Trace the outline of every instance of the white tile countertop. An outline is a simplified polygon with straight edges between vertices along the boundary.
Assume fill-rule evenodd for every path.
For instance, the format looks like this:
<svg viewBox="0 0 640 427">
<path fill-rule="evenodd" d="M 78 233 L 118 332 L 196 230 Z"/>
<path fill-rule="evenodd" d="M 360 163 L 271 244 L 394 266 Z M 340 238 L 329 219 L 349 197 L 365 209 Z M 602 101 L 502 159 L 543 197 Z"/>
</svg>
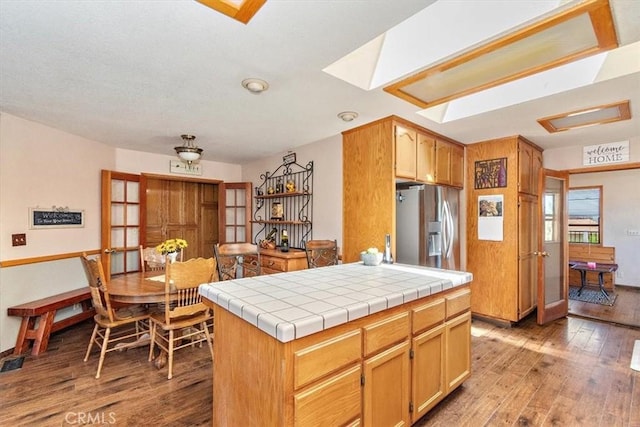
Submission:
<svg viewBox="0 0 640 427">
<path fill-rule="evenodd" d="M 424 297 L 471 282 L 472 273 L 397 264 L 383 264 L 379 266 L 366 266 L 361 263 L 347 264 L 232 280 L 200 285 L 199 293 L 221 307 L 240 317 L 281 342 L 287 342 Z"/>
</svg>

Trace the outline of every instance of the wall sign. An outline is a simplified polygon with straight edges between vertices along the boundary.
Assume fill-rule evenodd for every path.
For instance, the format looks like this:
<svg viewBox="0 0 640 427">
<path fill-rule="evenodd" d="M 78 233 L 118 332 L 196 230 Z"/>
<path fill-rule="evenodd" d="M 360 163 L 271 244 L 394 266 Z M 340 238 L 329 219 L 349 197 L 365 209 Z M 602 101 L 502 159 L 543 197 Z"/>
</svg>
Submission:
<svg viewBox="0 0 640 427">
<path fill-rule="evenodd" d="M 189 164 L 185 162 L 178 160 L 170 160 L 170 172 L 175 174 L 196 175 L 202 175 L 202 166 L 198 163 L 193 163 Z"/>
<path fill-rule="evenodd" d="M 583 165 L 587 166 L 591 166 L 623 162 L 629 161 L 629 141 L 621 141 L 621 142 L 602 144 L 583 147 Z"/>
<path fill-rule="evenodd" d="M 84 210 L 64 208 L 54 208 L 50 209 L 42 208 L 29 208 L 29 223 L 30 229 L 71 228 L 77 228 L 84 227 Z"/>
</svg>

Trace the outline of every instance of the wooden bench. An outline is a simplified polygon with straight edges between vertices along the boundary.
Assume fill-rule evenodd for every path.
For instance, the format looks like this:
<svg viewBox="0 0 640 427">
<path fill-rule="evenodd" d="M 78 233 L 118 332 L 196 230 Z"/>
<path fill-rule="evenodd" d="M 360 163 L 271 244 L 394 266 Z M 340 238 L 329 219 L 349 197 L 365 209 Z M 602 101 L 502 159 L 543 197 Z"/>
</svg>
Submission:
<svg viewBox="0 0 640 427">
<path fill-rule="evenodd" d="M 91 294 L 89 288 L 81 288 L 8 308 L 8 315 L 22 317 L 22 320 L 13 354 L 18 355 L 28 351 L 29 341 L 33 339 L 32 355 L 38 355 L 47 350 L 50 334 L 67 327 L 93 317 L 95 313 L 91 303 Z M 57 310 L 75 305 L 73 304 L 81 304 L 82 312 L 56 322 L 54 318 Z"/>
<path fill-rule="evenodd" d="M 615 247 L 611 247 L 582 244 L 569 244 L 569 262 L 595 262 L 599 264 L 615 264 Z M 604 289 L 611 291 L 615 289 L 615 271 L 608 273 L 604 273 Z M 569 283 L 574 286 L 581 286 L 581 277 L 579 271 L 570 269 L 569 274 Z M 598 272 L 590 271 L 586 273 L 588 283 L 598 283 Z"/>
</svg>

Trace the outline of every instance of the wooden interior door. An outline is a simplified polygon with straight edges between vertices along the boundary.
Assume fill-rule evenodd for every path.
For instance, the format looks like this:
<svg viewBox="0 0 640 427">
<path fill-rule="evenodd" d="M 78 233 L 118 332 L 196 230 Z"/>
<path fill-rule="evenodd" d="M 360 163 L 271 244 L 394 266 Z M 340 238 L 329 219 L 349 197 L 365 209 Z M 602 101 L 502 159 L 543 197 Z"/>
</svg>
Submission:
<svg viewBox="0 0 640 427">
<path fill-rule="evenodd" d="M 139 255 L 141 214 L 140 195 L 140 176 L 138 175 L 102 170 L 101 185 L 102 210 L 101 215 L 101 239 L 102 261 L 107 281 L 112 275 L 138 271 L 140 267 Z"/>
<path fill-rule="evenodd" d="M 540 234 L 538 257 L 538 300 L 537 323 L 541 325 L 568 315 L 568 258 L 567 205 L 568 173 L 542 169 L 539 180 Z"/>
<path fill-rule="evenodd" d="M 142 175 L 141 185 L 145 190 L 142 196 L 144 215 L 143 214 L 142 243 L 146 246 L 156 246 L 166 239 L 179 238 L 186 240 L 188 244 L 182 255 L 185 260 L 190 258 L 199 257 L 213 257 L 213 245 L 219 241 L 219 182 L 196 180 L 174 179 L 169 177 L 149 175 Z"/>
</svg>

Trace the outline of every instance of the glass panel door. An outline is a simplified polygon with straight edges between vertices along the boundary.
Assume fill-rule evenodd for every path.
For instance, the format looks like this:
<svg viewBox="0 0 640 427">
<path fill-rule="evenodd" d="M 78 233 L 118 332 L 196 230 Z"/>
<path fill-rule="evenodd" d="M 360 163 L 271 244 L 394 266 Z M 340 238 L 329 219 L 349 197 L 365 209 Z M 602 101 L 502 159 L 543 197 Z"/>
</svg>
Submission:
<svg viewBox="0 0 640 427">
<path fill-rule="evenodd" d="M 140 270 L 139 248 L 140 242 L 140 176 L 103 170 L 102 175 L 102 219 L 101 223 L 102 233 L 102 260 L 107 280 L 112 275 L 126 273 Z"/>
<path fill-rule="evenodd" d="M 542 191 L 540 191 L 541 221 L 541 231 L 538 258 L 539 281 L 538 286 L 538 311 L 537 318 L 538 324 L 544 324 L 567 315 L 568 311 L 568 271 L 567 220 L 567 198 L 568 174 L 547 170 L 543 170 L 541 178 Z"/>
<path fill-rule="evenodd" d="M 221 197 L 224 208 L 224 215 L 220 216 L 222 223 L 220 226 L 220 243 L 239 243 L 250 242 L 252 233 L 250 220 L 251 212 L 251 183 L 225 183 L 221 185 Z"/>
</svg>

